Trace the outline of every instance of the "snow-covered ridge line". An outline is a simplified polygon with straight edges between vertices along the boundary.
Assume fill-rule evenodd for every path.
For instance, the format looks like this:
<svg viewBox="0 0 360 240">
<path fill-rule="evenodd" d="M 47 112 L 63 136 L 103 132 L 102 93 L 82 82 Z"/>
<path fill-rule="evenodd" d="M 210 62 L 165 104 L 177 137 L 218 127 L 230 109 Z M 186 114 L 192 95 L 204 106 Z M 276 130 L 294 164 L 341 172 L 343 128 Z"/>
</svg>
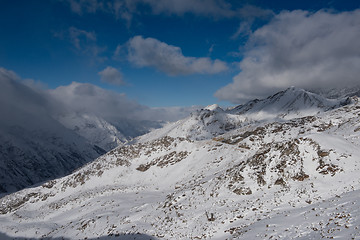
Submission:
<svg viewBox="0 0 360 240">
<path fill-rule="evenodd" d="M 120 236 L 139 233 L 161 239 L 233 239 L 239 238 L 264 239 L 319 238 L 324 237 L 350 239 L 356 235 L 360 226 L 360 217 L 357 210 L 360 206 L 355 196 L 360 189 L 360 180 L 358 174 L 360 170 L 360 107 L 358 98 L 353 98 L 351 104 L 312 115 L 278 121 L 254 121 L 244 126 L 240 126 L 199 141 L 184 137 L 166 135 L 166 131 L 157 138 L 119 147 L 66 177 L 49 182 L 37 188 L 27 189 L 0 199 L 0 231 L 12 237 L 90 238 Z M 213 110 L 205 109 L 193 118 L 203 122 L 203 126 L 210 126 L 217 123 L 206 124 L 214 120 L 223 120 Z M 281 228 L 274 225 L 281 224 Z"/>
<path fill-rule="evenodd" d="M 238 106 L 228 112 L 238 114 L 255 113 L 260 111 L 283 115 L 293 113 L 299 114 L 299 116 L 303 116 L 305 114 L 309 114 L 308 110 L 313 110 L 312 114 L 316 114 L 315 110 L 320 111 L 326 111 L 342 106 L 349 104 L 351 102 L 350 98 L 330 99 L 326 98 L 314 93 L 306 91 L 307 90 L 291 87 L 283 91 L 277 93 L 265 99 L 259 100 L 258 99 L 250 101 L 243 105 Z"/>
<path fill-rule="evenodd" d="M 130 139 L 125 136 L 114 126 L 108 122 L 103 119 L 98 117 L 93 114 L 79 113 L 71 113 L 73 114 L 61 115 L 56 117 L 61 124 L 77 133 L 79 135 L 83 137 L 93 144 L 98 146 L 108 151 L 124 143 Z"/>
<path fill-rule="evenodd" d="M 307 116 L 311 116 L 323 112 L 347 105 L 352 102 L 351 98 L 333 99 L 328 99 L 313 93 L 293 87 L 277 93 L 265 99 L 259 100 L 257 99 L 230 109 L 223 110 L 216 104 L 208 106 L 203 109 L 193 112 L 188 118 L 169 124 L 163 128 L 155 130 L 136 139 L 135 142 L 142 142 L 156 139 L 163 136 L 182 137 L 194 140 L 201 140 L 210 139 L 216 136 L 256 122 L 265 122 L 280 121 Z"/>
</svg>

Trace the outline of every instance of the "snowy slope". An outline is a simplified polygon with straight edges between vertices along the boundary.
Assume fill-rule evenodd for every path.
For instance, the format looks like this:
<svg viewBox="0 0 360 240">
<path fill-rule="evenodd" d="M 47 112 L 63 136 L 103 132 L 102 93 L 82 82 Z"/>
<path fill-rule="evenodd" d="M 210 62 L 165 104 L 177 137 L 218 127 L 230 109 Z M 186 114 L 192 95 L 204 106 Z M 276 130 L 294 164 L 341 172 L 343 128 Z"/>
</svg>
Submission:
<svg viewBox="0 0 360 240">
<path fill-rule="evenodd" d="M 311 116 L 278 121 L 259 121 L 235 128 L 213 138 L 197 141 L 180 137 L 165 136 L 152 140 L 119 147 L 66 177 L 48 182 L 36 188 L 28 189 L 6 196 L 0 200 L 0 232 L 8 237 L 35 238 L 45 237 L 74 239 L 121 236 L 142 239 L 147 235 L 159 239 L 305 239 L 338 238 L 344 239 L 359 238 L 360 218 L 359 211 L 360 171 L 360 106 L 358 98 L 352 98 L 352 104 Z M 209 113 L 222 110 L 212 107 Z"/>
<path fill-rule="evenodd" d="M 226 132 L 227 131 L 235 128 L 245 121 L 245 118 L 233 114 L 229 114 L 220 108 L 212 110 L 206 109 L 198 110 L 190 114 L 190 116 L 184 119 L 168 124 L 162 128 L 154 130 L 148 134 L 141 136 L 132 142 L 143 142 L 157 139 L 161 137 L 167 136 L 176 137 L 182 137 L 194 140 L 199 140 L 210 139 L 215 136 Z"/>
<path fill-rule="evenodd" d="M 349 103 L 349 100 L 347 98 L 341 99 L 328 99 L 324 97 L 308 91 L 293 87 L 291 87 L 283 91 L 277 93 L 265 99 L 259 100 L 253 100 L 243 105 L 238 106 L 228 112 L 239 114 L 257 115 L 260 119 L 261 115 L 268 116 L 274 115 L 283 118 L 288 119 L 296 117 L 311 115 L 317 114 L 319 112 L 326 111 Z"/>
<path fill-rule="evenodd" d="M 348 97 L 356 96 L 360 97 L 360 85 L 356 86 L 349 86 L 341 88 L 320 89 L 309 90 L 311 91 L 327 98 L 331 98 L 332 99 Z"/>
<path fill-rule="evenodd" d="M 110 150 L 139 135 L 144 134 L 155 128 L 161 127 L 163 123 L 158 121 L 146 121 L 118 118 L 112 122 L 106 120 L 99 112 L 95 114 L 82 109 L 82 104 L 75 109 L 71 106 L 79 103 L 79 98 L 73 99 L 61 91 L 36 89 L 26 86 L 16 74 L 10 71 L 0 68 L 0 195 L 15 191 L 51 179 L 66 175 Z M 88 86 L 75 83 L 68 87 L 75 91 L 76 87 L 90 87 Z M 102 89 L 97 88 L 105 97 L 107 92 Z M 119 115 L 114 109 L 113 115 Z M 114 105 L 118 104 L 115 98 Z M 96 88 L 91 84 L 90 88 Z"/>
<path fill-rule="evenodd" d="M 100 147 L 106 151 L 109 151 L 116 147 L 117 147 L 138 136 L 144 135 L 154 129 L 160 128 L 166 123 L 159 121 L 142 121 L 125 119 L 112 123 L 92 113 L 78 112 L 72 112 L 54 116 L 57 121 L 67 128 L 73 131 L 80 136 L 85 138 L 92 144 Z"/>
<path fill-rule="evenodd" d="M 26 128 L 19 126 L 13 126 L 6 129 L 0 129 L 0 193 L 9 192 L 21 189 L 46 180 L 55 178 L 66 175 L 90 161 L 94 159 L 105 151 L 91 144 L 84 139 L 71 132 L 57 123 L 56 128 L 48 129 L 42 129 L 31 131 Z M 58 129 L 58 131 L 50 131 L 53 129 Z"/>
<path fill-rule="evenodd" d="M 91 143 L 98 146 L 107 151 L 109 151 L 127 141 L 129 137 L 124 136 L 117 128 L 105 120 L 93 114 L 79 113 L 74 112 L 64 115 L 58 115 L 56 118 L 59 122 L 69 129 L 73 130 L 74 132 L 88 140 Z"/>
<path fill-rule="evenodd" d="M 58 88 L 46 91 L 46 95 L 61 105 L 62 109 L 58 110 L 53 113 L 54 118 L 66 127 L 84 138 L 108 151 L 133 138 L 146 133 L 155 128 L 159 128 L 163 126 L 162 117 L 166 118 L 166 110 L 162 111 L 149 108 L 128 100 L 125 95 L 106 90 L 91 84 L 85 83 L 72 82 L 70 85 L 57 87 Z"/>
</svg>

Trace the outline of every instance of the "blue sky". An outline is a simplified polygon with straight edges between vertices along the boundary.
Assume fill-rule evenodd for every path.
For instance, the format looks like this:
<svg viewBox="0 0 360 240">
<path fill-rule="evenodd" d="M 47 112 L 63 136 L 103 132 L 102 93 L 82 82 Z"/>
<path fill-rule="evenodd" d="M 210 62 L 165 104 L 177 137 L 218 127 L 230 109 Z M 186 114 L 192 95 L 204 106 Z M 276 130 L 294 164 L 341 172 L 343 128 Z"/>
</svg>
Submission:
<svg viewBox="0 0 360 240">
<path fill-rule="evenodd" d="M 67 86 L 73 82 L 90 83 L 109 90 L 126 94 L 128 98 L 151 107 L 205 105 L 216 103 L 223 105 L 243 102 L 254 97 L 262 97 L 292 85 L 301 87 L 338 86 L 340 76 L 346 85 L 359 84 L 358 75 L 359 46 L 355 41 L 360 33 L 359 1 L 334 0 L 330 1 L 273 1 L 257 0 L 237 1 L 215 0 L 132 0 L 105 1 L 101 0 L 48 0 L 24 1 L 2 0 L 0 10 L 0 67 L 13 71 L 23 79 L 32 79 L 51 89 L 61 86 Z M 299 37 L 291 38 L 300 32 Z M 317 43 L 318 38 L 323 42 Z M 320 61 L 317 56 L 323 57 Z M 339 59 L 338 63 L 332 60 Z"/>
</svg>

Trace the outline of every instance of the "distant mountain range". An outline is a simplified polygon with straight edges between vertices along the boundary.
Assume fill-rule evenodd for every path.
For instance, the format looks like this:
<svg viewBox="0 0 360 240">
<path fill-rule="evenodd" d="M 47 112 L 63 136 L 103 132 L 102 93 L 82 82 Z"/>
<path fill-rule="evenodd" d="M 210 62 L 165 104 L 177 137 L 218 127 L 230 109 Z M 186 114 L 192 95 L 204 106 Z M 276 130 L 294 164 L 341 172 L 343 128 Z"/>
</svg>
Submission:
<svg viewBox="0 0 360 240">
<path fill-rule="evenodd" d="M 193 113 L 188 117 L 136 138 L 114 149 L 67 176 L 47 182 L 37 187 L 23 190 L 0 198 L 0 231 L 6 238 L 43 238 L 88 239 L 120 237 L 126 239 L 314 239 L 328 238 L 357 239 L 360 227 L 360 201 L 358 197 L 360 190 L 360 105 L 358 97 L 348 97 L 337 99 L 329 99 L 301 89 L 290 88 L 262 100 L 254 100 L 231 109 L 223 109 L 215 104 Z M 91 136 L 90 132 L 84 131 L 84 135 Z M 85 129 L 94 124 L 93 119 Z"/>
<path fill-rule="evenodd" d="M 341 88 L 330 88 L 314 89 L 308 90 L 314 93 L 318 94 L 324 97 L 332 99 L 340 98 L 351 97 L 355 96 L 360 97 L 360 85 L 356 86 L 345 86 Z"/>
<path fill-rule="evenodd" d="M 154 140 L 164 136 L 178 137 L 182 137 L 194 140 L 199 140 L 210 139 L 216 136 L 241 127 L 257 122 L 263 122 L 284 121 L 289 119 L 313 115 L 340 107 L 351 103 L 351 99 L 347 97 L 338 99 L 328 99 L 319 95 L 297 88 L 292 87 L 261 100 L 257 99 L 229 109 L 223 109 L 216 105 L 212 105 L 198 111 L 193 112 L 189 117 L 167 125 L 163 128 L 157 129 L 146 135 L 140 137 L 141 141 L 148 140 Z"/>
<path fill-rule="evenodd" d="M 0 86 L 1 90 L 0 101 L 0 194 L 11 192 L 51 179 L 67 175 L 76 169 L 93 160 L 110 150 L 139 135 L 145 134 L 152 129 L 161 127 L 164 123 L 157 121 L 143 121 L 126 119 L 111 123 L 100 116 L 85 111 L 77 112 L 67 108 L 49 95 L 37 91 L 10 77 L 0 75 Z"/>
</svg>

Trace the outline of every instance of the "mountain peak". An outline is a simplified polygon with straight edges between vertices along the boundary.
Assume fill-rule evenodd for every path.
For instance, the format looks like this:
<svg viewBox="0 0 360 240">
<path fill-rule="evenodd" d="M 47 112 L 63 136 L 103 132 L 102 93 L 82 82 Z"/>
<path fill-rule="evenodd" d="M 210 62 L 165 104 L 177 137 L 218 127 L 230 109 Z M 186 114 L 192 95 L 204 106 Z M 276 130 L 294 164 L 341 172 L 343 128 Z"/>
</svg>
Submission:
<svg viewBox="0 0 360 240">
<path fill-rule="evenodd" d="M 301 90 L 301 89 L 294 86 L 290 86 L 290 87 L 286 89 L 288 90 Z"/>
<path fill-rule="evenodd" d="M 319 112 L 323 112 L 332 109 L 348 104 L 348 102 L 343 99 L 328 99 L 324 97 L 297 87 L 291 86 L 285 90 L 277 93 L 264 99 L 254 101 L 250 101 L 242 105 L 238 106 L 231 110 L 231 113 L 241 115 L 250 114 L 257 115 L 257 119 L 262 118 L 262 116 L 272 116 L 284 118 L 288 119 L 296 117 L 300 117 L 315 114 Z"/>
<path fill-rule="evenodd" d="M 211 104 L 213 105 L 208 105 L 208 106 L 204 108 L 204 110 L 217 111 L 222 111 L 224 110 L 220 107 L 219 106 L 218 104 Z"/>
<path fill-rule="evenodd" d="M 161 129 L 156 130 L 140 137 L 137 141 L 144 142 L 165 136 L 178 137 L 182 137 L 193 140 L 203 140 L 213 138 L 232 130 L 246 126 L 254 122 L 260 122 L 278 120 L 280 119 L 285 120 L 313 115 L 333 109 L 351 103 L 341 100 L 327 99 L 316 94 L 308 92 L 302 88 L 291 87 L 267 98 L 260 100 L 257 99 L 231 109 L 225 110 L 221 109 L 217 104 L 210 105 L 201 110 L 192 113 L 190 117 L 168 125 Z"/>
</svg>

